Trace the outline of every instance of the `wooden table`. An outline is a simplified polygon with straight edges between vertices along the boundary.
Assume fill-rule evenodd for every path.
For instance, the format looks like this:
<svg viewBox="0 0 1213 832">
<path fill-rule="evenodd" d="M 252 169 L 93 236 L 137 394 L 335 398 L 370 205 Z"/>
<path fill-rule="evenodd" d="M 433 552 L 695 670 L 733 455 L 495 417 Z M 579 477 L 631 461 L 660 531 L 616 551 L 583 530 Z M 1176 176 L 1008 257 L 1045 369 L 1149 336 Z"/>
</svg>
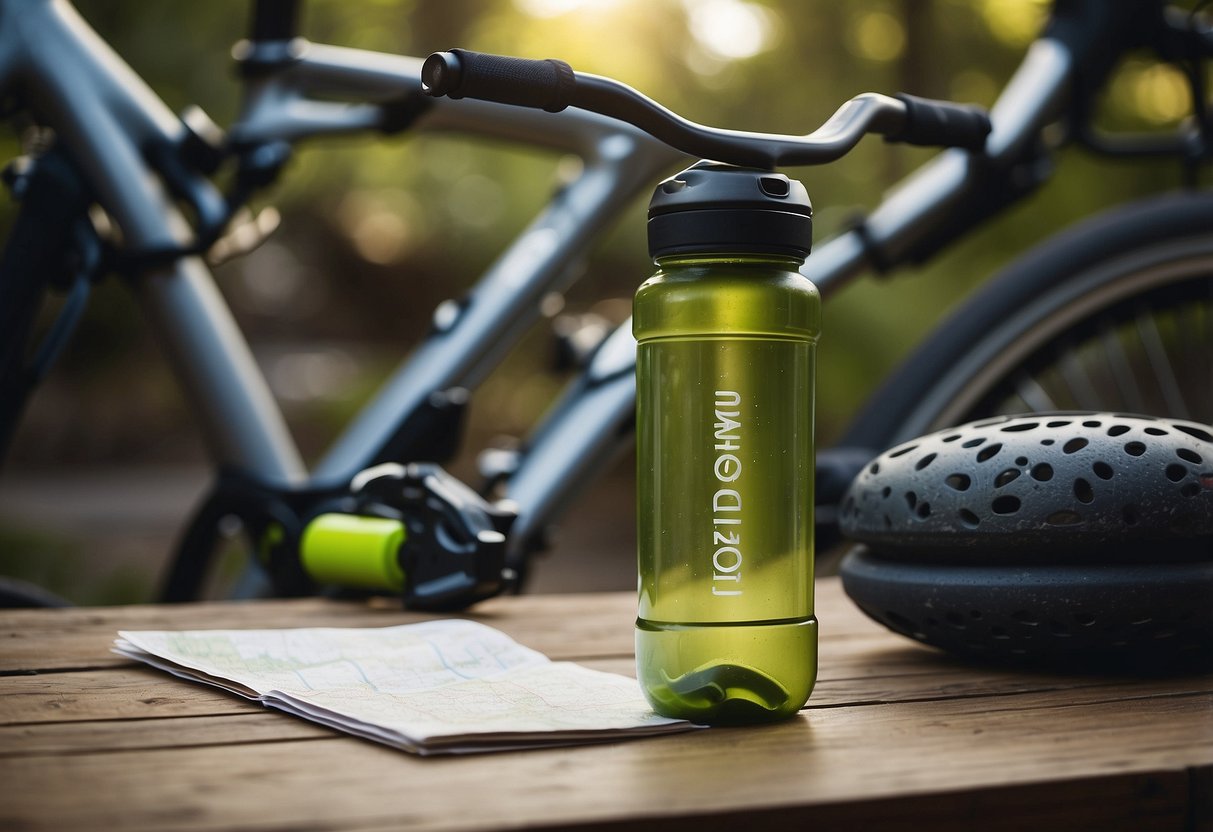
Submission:
<svg viewBox="0 0 1213 832">
<path fill-rule="evenodd" d="M 328 626 L 385 626 L 421 618 L 389 607 L 321 600 L 12 612 L 0 616 L 0 829 L 205 829 L 590 828 L 658 826 L 665 830 L 717 828 L 896 829 L 1213 829 L 1213 676 L 1150 680 L 1017 672 L 965 665 L 891 634 L 864 618 L 845 598 L 836 579 L 817 584 L 822 637 L 820 680 L 808 707 L 790 722 L 761 728 L 718 729 L 596 746 L 424 759 L 350 737 L 124 660 L 108 652 L 117 629 Z M 630 675 L 634 599 L 629 593 L 503 598 L 479 606 L 473 616 L 552 656 Z"/>
</svg>

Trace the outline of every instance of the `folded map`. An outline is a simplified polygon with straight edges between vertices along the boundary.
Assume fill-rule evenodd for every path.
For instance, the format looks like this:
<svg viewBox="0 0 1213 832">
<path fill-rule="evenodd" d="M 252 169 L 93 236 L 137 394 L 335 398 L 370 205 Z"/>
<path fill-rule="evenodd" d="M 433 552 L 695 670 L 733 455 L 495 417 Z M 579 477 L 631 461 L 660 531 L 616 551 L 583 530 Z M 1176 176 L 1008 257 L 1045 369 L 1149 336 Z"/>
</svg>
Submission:
<svg viewBox="0 0 1213 832">
<path fill-rule="evenodd" d="M 554 662 L 490 627 L 467 620 L 451 619 L 377 629 L 322 628 L 273 630 L 120 631 L 113 651 L 182 677 L 216 686 L 288 713 L 417 754 L 463 753 L 614 740 L 691 729 L 691 723 L 658 716 L 644 700 L 636 680 L 566 662 Z"/>
</svg>

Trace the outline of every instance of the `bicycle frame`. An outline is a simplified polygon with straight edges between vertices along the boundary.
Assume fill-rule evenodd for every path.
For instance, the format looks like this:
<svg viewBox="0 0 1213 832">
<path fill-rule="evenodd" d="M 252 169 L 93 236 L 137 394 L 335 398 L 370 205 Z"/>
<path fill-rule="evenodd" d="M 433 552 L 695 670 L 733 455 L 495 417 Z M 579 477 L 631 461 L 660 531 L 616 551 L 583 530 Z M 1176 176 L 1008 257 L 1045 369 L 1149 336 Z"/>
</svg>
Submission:
<svg viewBox="0 0 1213 832">
<path fill-rule="evenodd" d="M 288 491 L 341 486 L 361 469 L 397 455 L 434 395 L 477 385 L 538 316 L 540 300 L 568 280 L 567 266 L 626 203 L 685 157 L 630 126 L 579 110 L 551 114 L 467 100 L 421 99 L 420 60 L 296 41 L 277 43 L 284 59 L 247 77 L 244 108 L 228 135 L 235 145 L 385 129 L 401 108 L 413 118 L 409 129 L 467 134 L 577 154 L 585 161 L 582 175 L 561 190 L 488 270 L 465 300 L 444 308 L 426 339 L 397 370 L 310 473 L 305 470 L 278 407 L 201 258 L 185 257 L 131 281 L 142 308 L 169 356 L 218 466 L 239 471 L 257 483 Z M 0 0 L 0 91 L 19 90 L 41 123 L 55 130 L 131 250 L 155 250 L 189 242 L 190 226 L 141 155 L 149 141 L 177 141 L 182 123 L 67 4 L 41 0 Z M 861 273 L 923 258 L 977 224 L 961 219 L 984 173 L 1030 156 L 1042 128 L 1062 115 L 1074 76 L 1075 54 L 1063 39 L 1038 39 L 991 113 L 994 128 L 984 154 L 949 150 L 908 178 L 865 221 L 816 249 L 802 270 L 827 297 Z M 629 320 L 605 340 L 584 371 L 525 442 L 516 466 L 501 487 L 520 512 L 509 541 L 512 560 L 524 558 L 530 542 L 588 479 L 631 440 L 635 358 Z"/>
<path fill-rule="evenodd" d="M 602 465 L 631 441 L 630 430 L 621 435 L 620 426 L 630 426 L 634 404 L 635 347 L 629 318 L 604 344 L 583 378 L 574 385 L 527 444 L 517 469 L 507 481 L 507 493 L 524 509 L 518 518 L 515 545 L 542 529 L 545 521 L 571 498 L 569 486 Z M 912 175 L 861 224 L 817 247 L 801 269 L 826 299 L 851 281 L 874 267 L 884 269 L 913 259 L 917 247 L 944 221 L 965 210 L 964 199 L 977 178 L 973 153 L 950 149 Z M 1072 76 L 1072 54 L 1059 41 L 1038 40 L 990 115 L 994 129 L 988 140 L 986 155 L 992 164 L 1001 165 L 1020 157 L 1042 128 L 1057 118 L 1064 104 L 1063 94 Z M 842 472 L 832 477 L 844 487 L 855 467 L 873 454 L 867 436 L 852 434 L 847 444 L 863 449 L 858 453 L 843 448 L 833 457 L 819 453 L 819 475 L 836 460 Z M 603 446 L 602 428 L 610 428 L 615 447 Z M 609 414 L 601 424 L 593 420 Z M 964 232 L 959 229 L 947 242 Z"/>
<path fill-rule="evenodd" d="M 486 273 L 455 320 L 436 328 L 320 461 L 313 476 L 317 484 L 344 480 L 378 459 L 369 452 L 390 446 L 401 428 L 435 394 L 453 387 L 473 387 L 534 320 L 542 295 L 558 287 L 565 264 L 588 243 L 590 235 L 661 172 L 684 157 L 629 126 L 574 109 L 555 115 L 467 100 L 425 99 L 443 105 L 418 117 L 412 129 L 466 132 L 576 153 L 586 162 L 583 174 L 558 195 Z M 533 537 L 630 442 L 634 403 L 634 345 L 629 319 L 605 341 L 585 371 L 524 443 L 515 469 L 503 480 L 502 491 L 520 510 L 511 538 L 511 560 L 517 567 Z M 250 84 L 245 109 L 230 134 L 237 140 L 292 139 L 377 127 L 381 117 L 374 105 L 346 106 L 307 99 L 318 91 L 358 96 L 364 100 L 420 95 L 418 60 L 309 43 L 290 64 Z M 830 241 L 813 254 L 802 271 L 827 295 L 870 268 L 876 252 L 910 249 L 959 198 L 972 181 L 969 152 L 951 150 L 909 180 L 865 224 Z M 1037 44 L 994 113 L 995 134 L 990 137 L 994 160 L 1015 156 L 1058 112 L 1058 93 L 1067 83 L 1070 64 L 1062 48 L 1043 41 Z"/>
<path fill-rule="evenodd" d="M 253 142 L 267 139 L 298 138 L 377 127 L 382 111 L 371 103 L 348 107 L 309 100 L 309 95 L 323 91 L 397 102 L 403 95 L 426 109 L 411 127 L 419 130 L 469 133 L 577 154 L 584 164 L 581 174 L 561 190 L 483 276 L 467 298 L 452 306 L 455 313 L 442 320 L 436 315 L 432 331 L 318 463 L 312 479 L 316 485 L 345 482 L 358 471 L 382 459 L 405 438 L 410 422 L 435 395 L 452 388 L 474 388 L 536 319 L 541 299 L 568 279 L 567 266 L 626 203 L 684 157 L 636 129 L 580 110 L 556 115 L 476 102 L 433 102 L 420 94 L 420 60 L 309 43 L 295 61 L 249 85 L 243 114 L 231 132 L 234 140 Z M 616 438 L 630 422 L 633 403 L 634 345 L 627 325 L 620 327 L 599 350 L 572 397 L 530 438 L 519 466 L 505 484 L 504 493 L 518 508 L 517 534 L 511 535 L 512 560 L 516 562 L 532 533 L 543 528 L 594 469 L 614 455 L 620 445 Z"/>
</svg>

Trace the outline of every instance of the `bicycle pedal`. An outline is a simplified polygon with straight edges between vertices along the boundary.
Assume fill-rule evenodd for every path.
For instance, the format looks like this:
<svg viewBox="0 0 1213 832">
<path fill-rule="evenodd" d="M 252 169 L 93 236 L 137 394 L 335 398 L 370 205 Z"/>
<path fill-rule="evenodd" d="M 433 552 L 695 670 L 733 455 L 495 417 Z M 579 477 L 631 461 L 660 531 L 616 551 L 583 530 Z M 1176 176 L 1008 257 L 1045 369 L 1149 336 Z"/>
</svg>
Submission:
<svg viewBox="0 0 1213 832">
<path fill-rule="evenodd" d="M 399 594 L 408 608 L 432 610 L 458 610 L 503 591 L 510 578 L 505 566 L 505 538 L 514 519 L 513 507 L 490 503 L 435 464 L 423 463 L 405 465 L 387 463 L 361 472 L 351 483 L 353 505 L 348 510 L 324 512 L 308 522 L 300 538 L 300 557 L 305 573 L 318 584 Z"/>
</svg>

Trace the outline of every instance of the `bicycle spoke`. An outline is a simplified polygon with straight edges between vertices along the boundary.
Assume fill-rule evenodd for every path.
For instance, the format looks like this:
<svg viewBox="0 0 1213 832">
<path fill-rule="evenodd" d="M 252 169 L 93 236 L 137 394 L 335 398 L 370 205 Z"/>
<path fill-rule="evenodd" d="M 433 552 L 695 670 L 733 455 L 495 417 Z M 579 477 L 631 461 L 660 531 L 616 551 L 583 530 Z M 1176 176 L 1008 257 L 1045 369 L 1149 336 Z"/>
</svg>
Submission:
<svg viewBox="0 0 1213 832">
<path fill-rule="evenodd" d="M 1016 379 L 1016 393 L 1025 403 L 1031 412 L 1040 412 L 1055 411 L 1059 409 L 1057 405 L 1044 388 L 1037 380 L 1025 372 Z"/>
<path fill-rule="evenodd" d="M 1178 303 L 1175 297 L 1142 298 L 1138 304 L 1111 309 L 1079 331 L 1042 349 L 965 414 L 967 420 L 1007 414 L 1078 409 L 1150 413 L 1213 423 L 1213 282 L 1209 282 L 1210 300 L 1204 299 L 1203 282 L 1194 297 L 1191 293 Z"/>
<path fill-rule="evenodd" d="M 1142 307 L 1137 310 L 1136 327 L 1138 335 L 1166 406 L 1167 414 L 1178 418 L 1189 419 L 1190 413 L 1171 362 L 1168 356 L 1156 321 L 1147 308 Z"/>
<path fill-rule="evenodd" d="M 1193 356 L 1197 355 L 1199 350 L 1205 349 L 1202 343 L 1204 324 L 1204 315 L 1202 315 L 1202 308 L 1199 302 L 1183 305 L 1176 316 L 1180 349 L 1183 354 Z"/>
<path fill-rule="evenodd" d="M 1171 246 L 1145 252 L 1151 260 L 1117 255 L 1075 276 L 1058 267 L 1055 280 L 1086 280 L 1080 301 L 1068 293 L 1032 295 L 1050 308 L 1028 323 L 999 322 L 998 314 L 1005 314 L 1005 296 L 997 295 L 998 304 L 978 298 L 971 305 L 990 334 L 975 336 L 979 346 L 986 338 L 1000 350 L 985 352 L 986 366 L 973 370 L 973 362 L 957 362 L 967 375 L 957 370 L 939 381 L 930 406 L 939 408 L 933 417 L 937 426 L 1013 413 L 1066 410 L 1132 412 L 1213 423 L 1213 238 L 1192 223 Z M 1038 272 L 1010 272 L 1006 277 L 1027 280 Z M 954 396 L 951 405 L 938 406 L 943 394 Z M 1173 210 L 1187 224 L 1189 208 Z M 910 423 L 927 422 L 919 412 Z M 1102 235 L 1093 244 L 1104 244 Z"/>
<path fill-rule="evenodd" d="M 1130 411 L 1141 413 L 1147 410 L 1130 361 L 1116 332 L 1112 321 L 1106 321 L 1101 327 L 1100 339 L 1103 349 L 1103 353 L 1117 388 Z"/>
<path fill-rule="evenodd" d="M 1102 406 L 1100 398 L 1090 375 L 1084 366 L 1076 348 L 1071 344 L 1065 347 L 1058 362 L 1061 376 L 1069 390 L 1079 409 L 1090 410 L 1098 410 Z"/>
<path fill-rule="evenodd" d="M 1205 422 L 1213 422 L 1213 279 L 1208 282 L 1209 292 L 1205 298 L 1198 297 L 1178 308 L 1174 315 L 1175 335 L 1172 353 L 1179 357 L 1177 369 L 1181 371 L 1182 387 L 1191 406 L 1189 418 Z"/>
</svg>

